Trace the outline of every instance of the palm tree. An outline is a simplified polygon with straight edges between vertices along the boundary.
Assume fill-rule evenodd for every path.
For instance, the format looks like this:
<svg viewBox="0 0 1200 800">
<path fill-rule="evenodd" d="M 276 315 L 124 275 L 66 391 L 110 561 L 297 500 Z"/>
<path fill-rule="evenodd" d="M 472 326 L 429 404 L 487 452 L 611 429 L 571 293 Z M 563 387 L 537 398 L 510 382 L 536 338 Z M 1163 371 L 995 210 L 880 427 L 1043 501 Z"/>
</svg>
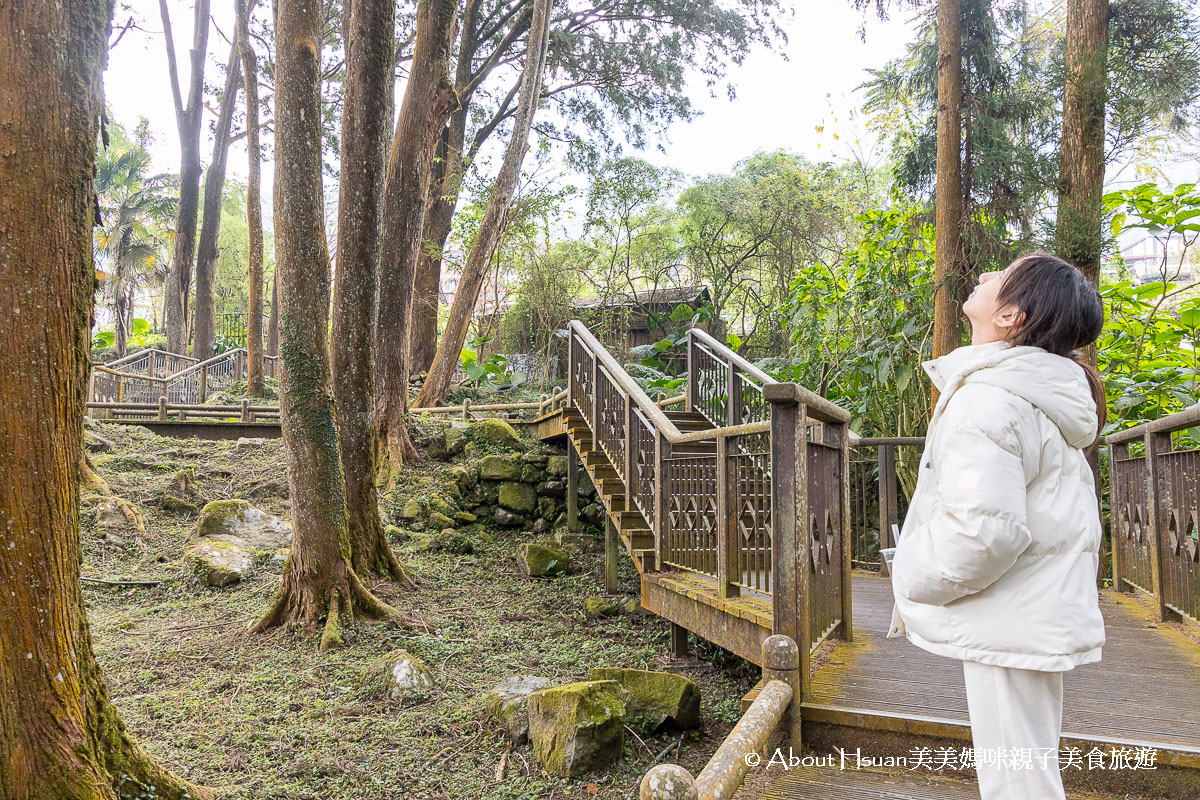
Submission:
<svg viewBox="0 0 1200 800">
<path fill-rule="evenodd" d="M 101 148 L 97 156 L 95 189 L 99 200 L 101 223 L 94 231 L 94 250 L 97 260 L 107 265 L 111 277 L 106 286 L 106 297 L 112 302 L 116 352 L 117 358 L 125 355 L 126 345 L 133 321 L 133 299 L 138 289 L 146 285 L 161 285 L 168 270 L 161 256 L 165 239 L 164 226 L 174 217 L 177 199 L 170 194 L 171 176 L 165 174 L 145 176 L 151 159 L 143 143 L 139 141 L 122 148 Z"/>
</svg>

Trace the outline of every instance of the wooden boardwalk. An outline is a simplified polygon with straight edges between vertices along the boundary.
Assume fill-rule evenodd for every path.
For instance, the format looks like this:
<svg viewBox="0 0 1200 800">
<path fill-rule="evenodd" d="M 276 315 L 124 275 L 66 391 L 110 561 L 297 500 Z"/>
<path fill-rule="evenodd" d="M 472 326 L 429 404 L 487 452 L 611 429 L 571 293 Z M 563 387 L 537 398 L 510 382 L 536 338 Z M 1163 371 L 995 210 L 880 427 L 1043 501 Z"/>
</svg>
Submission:
<svg viewBox="0 0 1200 800">
<path fill-rule="evenodd" d="M 1103 590 L 1100 601 L 1107 631 L 1102 660 L 1064 673 L 1063 737 L 1091 740 L 1146 744 L 1193 755 L 1200 764 L 1200 647 L 1169 627 L 1152 628 L 1149 613 L 1134 599 Z M 961 661 L 931 654 L 902 638 L 886 639 L 893 601 L 889 579 L 857 573 L 853 576 L 854 638 L 851 642 L 838 642 L 827 663 L 814 673 L 813 689 L 805 707 L 849 709 L 896 717 L 930 717 L 964 725 L 969 724 Z"/>
</svg>

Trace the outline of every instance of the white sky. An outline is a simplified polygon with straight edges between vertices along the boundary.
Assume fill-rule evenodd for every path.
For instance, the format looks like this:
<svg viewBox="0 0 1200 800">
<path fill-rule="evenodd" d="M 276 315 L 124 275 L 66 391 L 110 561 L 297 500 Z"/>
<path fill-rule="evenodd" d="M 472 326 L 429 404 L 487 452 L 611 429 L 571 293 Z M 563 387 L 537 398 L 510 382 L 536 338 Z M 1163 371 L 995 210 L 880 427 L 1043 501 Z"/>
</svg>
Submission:
<svg viewBox="0 0 1200 800">
<path fill-rule="evenodd" d="M 691 124 L 677 123 L 669 131 L 665 155 L 652 149 L 640 154 L 655 165 L 672 166 L 691 176 L 730 171 L 735 162 L 758 150 L 787 149 L 817 160 L 838 153 L 831 108 L 841 121 L 858 103 L 853 89 L 867 77 L 865 71 L 901 54 L 913 31 L 905 16 L 884 23 L 868 16 L 866 43 L 857 36 L 862 19 L 847 0 L 807 0 L 803 12 L 782 22 L 790 40 L 775 53 L 755 49 L 740 67 L 731 68 L 727 78 L 737 87 L 737 99 L 731 102 L 720 87 L 713 98 L 700 77 L 690 83 L 692 102 L 704 115 Z M 154 171 L 178 171 L 179 149 L 160 17 L 155 0 L 130 0 L 131 11 L 117 11 L 113 28 L 120 28 L 132 13 L 139 27 L 128 31 L 110 54 L 105 80 L 106 99 L 116 120 L 131 129 L 140 115 L 148 118 L 155 141 L 151 149 Z M 213 86 L 219 79 L 218 65 L 228 57 L 229 46 L 218 30 L 231 37 L 234 29 L 233 2 L 213 1 L 206 82 Z M 168 0 L 182 80 L 186 82 L 188 50 L 192 40 L 192 3 Z M 227 174 L 245 179 L 247 151 L 236 143 L 231 149 Z M 208 128 L 216 113 L 206 109 L 201 151 L 205 164 L 212 152 Z M 269 187 L 273 172 L 271 164 L 264 164 L 263 187 Z M 816 133 L 817 124 L 826 123 L 825 133 Z"/>
</svg>

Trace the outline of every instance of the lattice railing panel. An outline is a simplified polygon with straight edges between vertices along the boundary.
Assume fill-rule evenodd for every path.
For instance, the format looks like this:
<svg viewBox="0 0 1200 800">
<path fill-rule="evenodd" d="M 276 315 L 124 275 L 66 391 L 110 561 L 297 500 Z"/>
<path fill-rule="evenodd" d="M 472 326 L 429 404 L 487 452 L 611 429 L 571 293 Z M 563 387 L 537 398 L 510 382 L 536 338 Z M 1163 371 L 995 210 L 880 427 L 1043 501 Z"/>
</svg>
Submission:
<svg viewBox="0 0 1200 800">
<path fill-rule="evenodd" d="M 731 513 L 733 518 L 730 577 L 732 583 L 757 592 L 770 593 L 772 556 L 771 530 L 772 495 L 769 440 L 764 449 L 761 442 L 747 442 L 752 437 L 732 437 L 729 460 L 729 472 L 732 478 L 731 497 Z"/>
<path fill-rule="evenodd" d="M 717 526 L 717 461 L 715 456 L 680 456 L 665 459 L 665 486 L 668 496 L 666 503 L 666 529 L 663 533 L 662 560 L 668 565 L 716 577 L 718 564 L 717 551 L 718 541 Z"/>
</svg>

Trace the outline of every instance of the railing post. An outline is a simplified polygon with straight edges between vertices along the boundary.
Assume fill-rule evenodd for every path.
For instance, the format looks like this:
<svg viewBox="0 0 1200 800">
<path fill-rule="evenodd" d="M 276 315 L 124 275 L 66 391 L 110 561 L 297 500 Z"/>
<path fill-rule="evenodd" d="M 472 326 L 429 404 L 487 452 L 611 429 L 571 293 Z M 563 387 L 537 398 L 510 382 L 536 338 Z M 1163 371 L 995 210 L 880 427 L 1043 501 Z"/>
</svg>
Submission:
<svg viewBox="0 0 1200 800">
<path fill-rule="evenodd" d="M 799 751 L 802 741 L 802 690 L 800 676 L 800 653 L 796 642 L 787 636 L 775 634 L 766 638 L 762 644 L 763 681 L 764 685 L 772 680 L 780 680 L 788 684 L 792 689 L 792 698 L 787 711 L 787 719 L 790 742 L 793 751 Z"/>
<path fill-rule="evenodd" d="M 1149 431 L 1144 434 L 1145 450 L 1146 504 L 1148 515 L 1148 534 L 1150 541 L 1151 592 L 1153 596 L 1153 615 L 1157 622 L 1168 618 L 1163 580 L 1164 531 L 1168 514 L 1163 512 L 1170 509 L 1170 488 L 1159 458 L 1160 454 L 1171 451 L 1170 432 L 1161 433 Z"/>
<path fill-rule="evenodd" d="M 737 594 L 730 582 L 731 540 L 730 532 L 731 526 L 729 497 L 731 486 L 731 478 L 729 468 L 728 437 L 721 436 L 716 439 L 716 464 L 717 468 L 716 483 L 717 569 L 718 597 L 723 599 Z"/>
<path fill-rule="evenodd" d="M 810 559 L 809 542 L 806 406 L 797 400 L 794 384 L 780 383 L 763 386 L 763 393 L 771 408 L 772 550 L 771 571 L 773 633 L 789 636 L 798 644 L 800 661 L 801 702 L 810 690 L 809 661 L 811 640 L 808 596 Z"/>
<path fill-rule="evenodd" d="M 837 423 L 831 422 L 824 425 L 824 436 L 835 436 L 841 452 L 837 478 L 840 488 L 838 495 L 840 509 L 838 514 L 841 545 L 841 596 L 842 638 L 846 641 L 853 641 L 852 604 L 852 551 L 851 544 L 852 532 L 850 500 L 850 469 L 849 424 L 844 422 Z M 826 443 L 831 444 L 826 437 Z"/>
<path fill-rule="evenodd" d="M 123 402 L 123 393 L 124 375 L 117 375 L 117 383 L 116 402 Z"/>
<path fill-rule="evenodd" d="M 241 423 L 247 423 L 251 421 L 250 414 L 250 402 L 248 398 L 241 398 Z"/>
<path fill-rule="evenodd" d="M 165 422 L 168 418 L 167 398 L 164 396 L 160 396 L 158 402 L 158 420 Z"/>
<path fill-rule="evenodd" d="M 634 425 L 638 424 L 634 416 L 632 396 L 626 391 L 624 405 L 624 443 L 623 452 L 624 456 L 623 473 L 623 480 L 626 492 L 626 508 L 630 510 L 635 509 L 634 492 L 634 485 L 636 474 L 636 449 L 634 443 Z"/>
<path fill-rule="evenodd" d="M 695 361 L 693 353 L 695 346 L 695 340 L 690 329 L 687 334 L 686 369 L 686 411 L 691 412 L 695 410 L 696 390 Z"/>
<path fill-rule="evenodd" d="M 606 513 L 605 518 L 605 562 L 604 569 L 605 593 L 610 594 L 616 594 L 618 582 L 617 577 L 619 545 L 617 530 L 611 518 Z"/>
<path fill-rule="evenodd" d="M 575 361 L 576 337 L 574 330 L 568 325 L 567 358 L 567 394 L 566 403 L 567 407 L 572 407 L 577 405 L 575 401 L 575 370 L 574 365 Z"/>
<path fill-rule="evenodd" d="M 197 402 L 202 404 L 207 400 L 207 375 L 208 367 L 205 366 L 201 368 L 199 376 L 199 397 Z"/>
<path fill-rule="evenodd" d="M 592 353 L 591 374 L 591 417 L 587 421 L 593 432 L 595 443 L 599 447 L 601 440 L 600 422 L 602 415 L 599 406 L 600 401 L 599 382 L 601 369 L 598 354 Z"/>
<path fill-rule="evenodd" d="M 895 547 L 896 543 L 892 539 L 891 525 L 898 522 L 897 493 L 895 462 L 895 446 L 890 444 L 882 444 L 877 446 L 879 515 L 879 536 L 880 548 Z M 880 554 L 881 563 L 883 558 Z"/>
<path fill-rule="evenodd" d="M 579 459 L 574 443 L 568 435 L 567 448 L 567 521 L 568 531 L 573 533 L 579 531 L 578 518 L 578 499 L 579 481 L 578 477 Z"/>
<path fill-rule="evenodd" d="M 742 424 L 743 420 L 742 385 L 741 375 L 736 364 L 730 362 L 728 369 L 726 392 L 726 425 L 732 426 Z"/>
<path fill-rule="evenodd" d="M 670 443 L 656 426 L 654 433 L 654 458 L 655 480 L 654 513 L 655 568 L 661 571 L 663 560 L 663 548 L 669 525 L 669 488 L 668 461 L 670 450 Z"/>
<path fill-rule="evenodd" d="M 1128 458 L 1128 442 L 1122 442 L 1108 446 L 1108 464 L 1110 511 L 1110 553 L 1112 561 L 1112 588 L 1117 591 L 1124 591 L 1122 574 L 1124 570 L 1120 552 L 1127 535 L 1122 514 L 1122 508 L 1126 503 L 1125 490 L 1118 472 L 1117 462 Z"/>
</svg>

